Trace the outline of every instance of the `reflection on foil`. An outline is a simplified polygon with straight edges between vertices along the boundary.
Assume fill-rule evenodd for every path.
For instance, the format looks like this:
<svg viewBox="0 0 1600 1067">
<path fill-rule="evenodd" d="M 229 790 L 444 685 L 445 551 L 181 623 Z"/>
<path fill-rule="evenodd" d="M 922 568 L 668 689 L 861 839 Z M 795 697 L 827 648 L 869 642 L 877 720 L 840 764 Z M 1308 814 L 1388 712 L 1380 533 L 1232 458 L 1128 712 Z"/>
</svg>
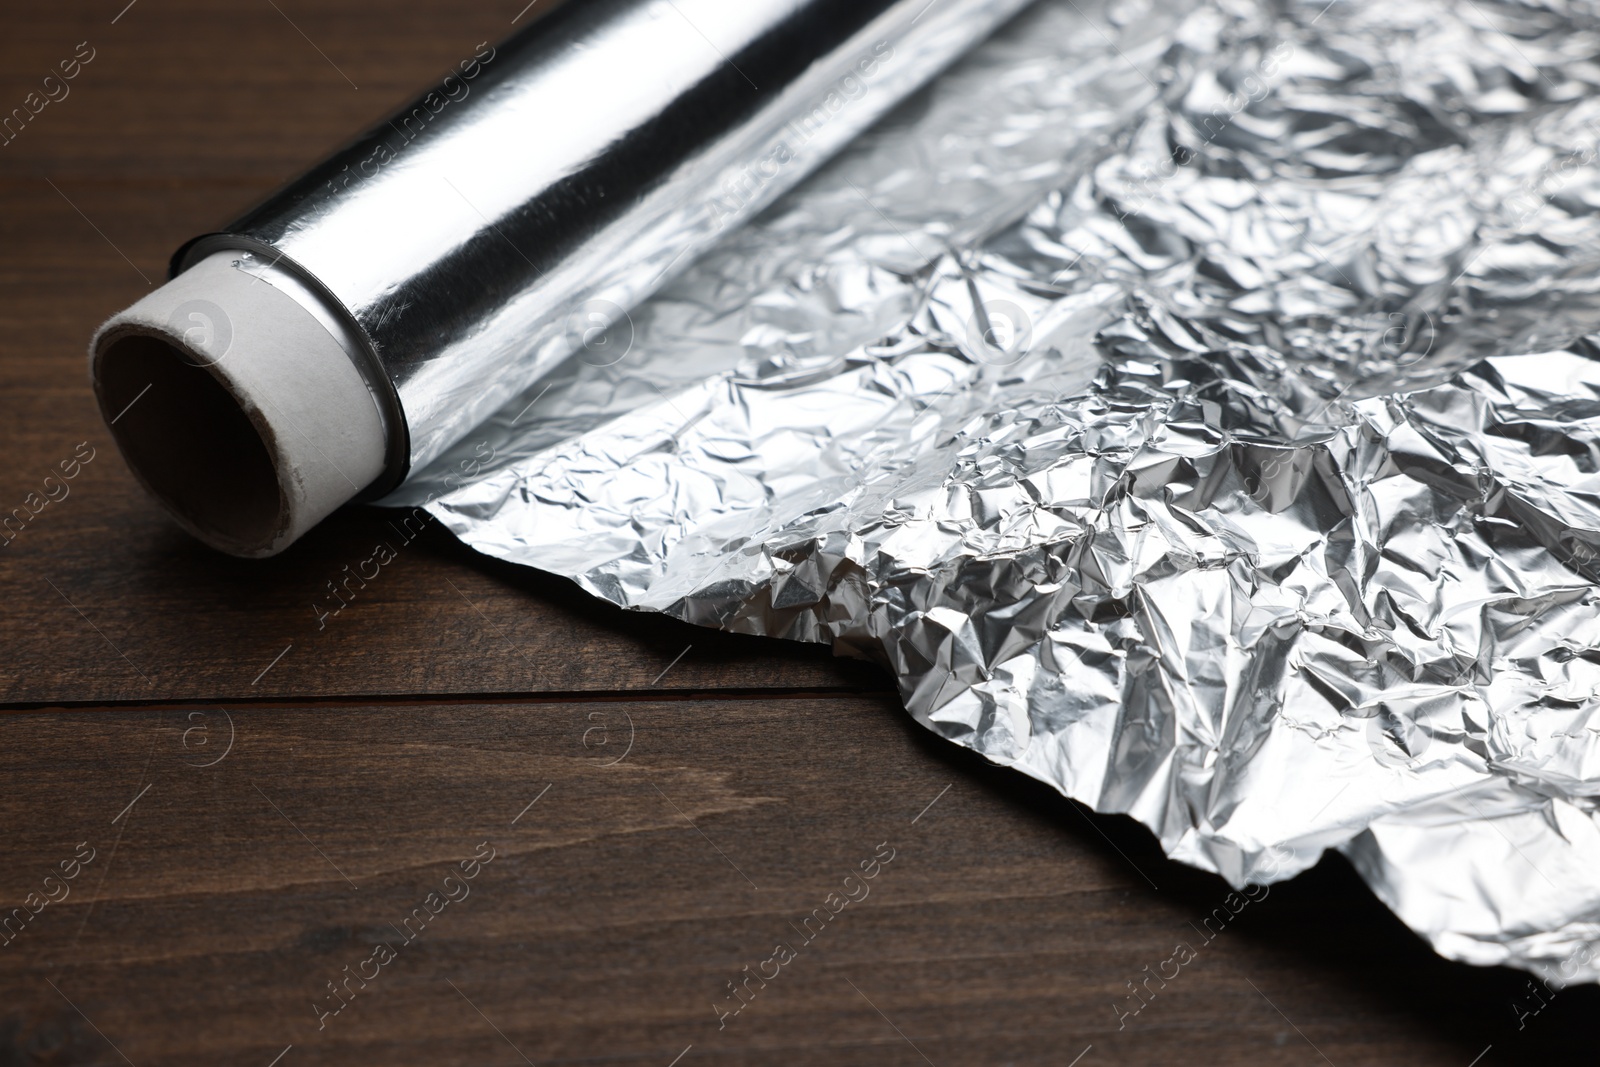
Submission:
<svg viewBox="0 0 1600 1067">
<path fill-rule="evenodd" d="M 1600 980 L 1600 610 L 1600 195 L 1600 12 L 1559 1 L 1390 4 L 1047 0 L 630 318 L 626 359 L 580 358 L 486 426 L 498 465 L 430 507 L 460 538 L 482 552 L 568 576 L 611 602 L 735 630 L 818 642 L 887 664 L 910 711 L 927 727 L 1105 812 L 1127 812 L 1154 830 L 1169 855 L 1242 884 L 1303 871 L 1328 847 L 1343 849 L 1379 896 L 1445 956 L 1529 968 L 1555 983 Z M 407 490 L 425 500 L 449 458 Z"/>
</svg>

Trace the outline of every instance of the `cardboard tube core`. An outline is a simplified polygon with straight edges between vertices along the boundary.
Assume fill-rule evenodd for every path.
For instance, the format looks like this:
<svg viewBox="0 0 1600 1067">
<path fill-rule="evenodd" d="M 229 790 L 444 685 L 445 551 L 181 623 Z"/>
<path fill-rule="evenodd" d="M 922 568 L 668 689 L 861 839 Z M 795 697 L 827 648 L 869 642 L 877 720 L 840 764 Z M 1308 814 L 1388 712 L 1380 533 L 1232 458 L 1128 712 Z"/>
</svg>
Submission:
<svg viewBox="0 0 1600 1067">
<path fill-rule="evenodd" d="M 265 443 L 243 408 L 217 377 L 191 361 L 186 353 L 159 338 L 135 334 L 122 337 L 108 346 L 101 360 L 100 392 L 113 415 L 126 410 L 113 430 L 123 454 L 154 495 L 193 526 L 209 529 L 216 540 L 244 544 L 254 542 L 277 524 L 282 504 L 278 481 Z"/>
<path fill-rule="evenodd" d="M 101 410 L 129 467 L 181 526 L 211 546 L 238 556 L 273 556 L 384 473 L 384 431 L 379 409 L 349 354 L 316 314 L 259 275 L 236 269 L 237 253 L 219 253 L 205 259 L 108 321 L 98 333 L 91 348 L 91 372 Z"/>
</svg>

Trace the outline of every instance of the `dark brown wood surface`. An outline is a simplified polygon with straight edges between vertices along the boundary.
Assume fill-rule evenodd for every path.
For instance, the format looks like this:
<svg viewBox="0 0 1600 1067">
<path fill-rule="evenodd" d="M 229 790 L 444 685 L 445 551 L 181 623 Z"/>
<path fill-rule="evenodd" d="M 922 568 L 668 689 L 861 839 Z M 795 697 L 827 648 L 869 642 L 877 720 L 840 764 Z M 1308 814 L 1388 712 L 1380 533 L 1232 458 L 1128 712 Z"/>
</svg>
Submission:
<svg viewBox="0 0 1600 1067">
<path fill-rule="evenodd" d="M 565 582 L 480 559 L 437 530 L 417 542 L 349 609 L 320 629 L 311 602 L 341 567 L 367 555 L 387 516 L 367 509 L 340 514 L 285 557 L 259 564 L 224 559 L 186 540 L 137 492 L 90 403 L 83 350 L 94 325 L 156 284 L 178 243 L 226 220 L 487 40 L 505 36 L 521 6 L 420 0 L 149 0 L 76 3 L 12 0 L 0 16 L 0 116 L 10 112 L 86 40 L 94 60 L 0 152 L 0 513 L 17 506 L 84 441 L 95 451 L 63 500 L 47 505 L 0 553 L 0 1064 L 698 1064 L 1335 1064 L 1592 1064 L 1594 989 L 1567 990 L 1533 1015 L 1525 975 L 1444 963 L 1388 914 L 1339 858 L 1251 903 L 1212 941 L 1196 928 L 1228 895 L 1220 880 L 1165 862 L 1148 834 L 1126 820 L 1100 817 L 933 738 L 907 719 L 886 676 L 813 648 L 721 635 L 597 605 Z M 1197 956 L 1120 1030 L 1116 1006 L 1182 942 Z M 796 953 L 733 1017 L 728 985 L 764 968 L 781 941 Z M 891 850 L 863 898 L 831 913 L 848 872 Z M 470 881 L 444 879 L 492 850 Z"/>
</svg>

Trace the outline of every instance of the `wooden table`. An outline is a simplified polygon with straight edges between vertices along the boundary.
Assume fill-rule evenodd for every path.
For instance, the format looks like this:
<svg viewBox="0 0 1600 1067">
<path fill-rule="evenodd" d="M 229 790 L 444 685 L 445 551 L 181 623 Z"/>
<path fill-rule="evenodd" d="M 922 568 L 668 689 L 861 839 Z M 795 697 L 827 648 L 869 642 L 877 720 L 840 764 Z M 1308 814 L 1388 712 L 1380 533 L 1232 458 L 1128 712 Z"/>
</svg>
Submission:
<svg viewBox="0 0 1600 1067">
<path fill-rule="evenodd" d="M 1247 906 L 1210 942 L 1198 926 L 1228 895 L 1222 881 L 1163 861 L 1149 834 L 1125 819 L 1100 817 L 932 737 L 908 719 L 885 675 L 812 648 L 714 633 L 597 604 L 563 581 L 481 559 L 435 529 L 408 547 L 351 606 L 319 630 L 313 604 L 344 565 L 368 556 L 389 516 L 369 509 L 338 515 L 283 558 L 251 564 L 214 555 L 177 532 L 133 485 L 89 399 L 83 350 L 94 325 L 156 284 L 180 241 L 223 222 L 487 40 L 505 36 L 522 0 L 465 7 L 440 0 L 13 2 L 0 28 L 0 115 L 24 103 L 61 61 L 93 53 L 74 79 L 0 150 L 0 513 L 23 505 L 74 451 L 93 459 L 0 550 L 0 700 L 7 711 L 0 821 L 0 1064 L 759 1064 L 1432 1064 L 1593 1063 L 1595 990 L 1569 990 L 1529 1017 L 1525 975 L 1446 964 L 1404 929 L 1337 857 Z M 1119 1027 L 1118 1005 L 1182 943 L 1197 956 Z"/>
</svg>

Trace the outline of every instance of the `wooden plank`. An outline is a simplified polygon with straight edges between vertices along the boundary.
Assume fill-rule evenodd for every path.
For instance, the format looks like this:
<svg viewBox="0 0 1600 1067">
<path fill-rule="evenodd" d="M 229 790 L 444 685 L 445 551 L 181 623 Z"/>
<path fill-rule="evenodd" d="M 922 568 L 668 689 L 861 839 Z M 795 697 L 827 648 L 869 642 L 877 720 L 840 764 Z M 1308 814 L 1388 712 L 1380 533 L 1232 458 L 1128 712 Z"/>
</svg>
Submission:
<svg viewBox="0 0 1600 1067">
<path fill-rule="evenodd" d="M 0 701 L 8 703 L 248 697 L 284 695 L 535 693 L 645 689 L 886 688 L 890 679 L 863 664 L 835 659 L 826 648 L 729 635 L 609 607 L 559 579 L 480 558 L 439 529 L 405 543 L 384 513 L 362 508 L 339 515 L 283 556 L 267 562 L 230 560 L 189 540 L 137 493 L 102 433 L 91 435 L 100 451 L 59 505 L 51 505 L 0 554 L 0 588 L 5 594 L 6 655 L 0 661 Z M 332 599 L 326 585 L 369 556 L 380 540 L 398 547 L 397 557 L 336 616 L 322 617 Z"/>
<path fill-rule="evenodd" d="M 978 762 L 921 731 L 886 697 L 231 710 L 233 748 L 223 710 L 163 709 L 10 716 L 3 764 L 8 861 L 0 875 L 1 918 L 86 841 L 95 851 L 61 901 L 44 907 L 0 952 L 1 1052 L 58 1039 L 85 1061 L 174 1062 L 266 1063 L 291 1044 L 288 1063 L 521 1063 L 603 1062 L 666 1065 L 691 1044 L 683 1063 L 1065 1063 L 1092 1044 L 1082 1063 L 1310 1064 L 1434 1064 L 1462 1067 L 1491 1043 L 1495 1062 L 1573 1062 L 1588 1049 L 1596 989 L 1566 991 L 1520 1032 L 1511 1006 L 1525 979 L 1443 963 L 1401 928 L 1338 862 L 1248 904 L 1208 942 L 1198 926 L 1229 894 L 1221 881 L 1161 861 L 1148 835 L 1122 819 L 1089 818 L 1045 789 Z M 487 840 L 495 857 L 408 942 L 395 928 Z M 1197 954 L 1120 1032 L 1115 1007 L 1182 942 Z M 779 941 L 797 953 L 731 1017 L 727 985 L 770 960 Z M 862 861 L 893 849 L 893 860 L 849 890 L 864 899 L 829 910 L 829 896 Z M 371 958 L 387 942 L 397 957 L 337 1001 L 326 987 Z"/>
<path fill-rule="evenodd" d="M 515 12 L 464 11 L 433 0 L 230 6 L 193 3 L 138 3 L 116 21 L 30 0 L 0 38 L 0 101 L 18 102 L 84 39 L 95 51 L 63 100 L 49 105 L 0 153 L 0 456 L 0 515 L 29 502 L 51 472 L 82 448 L 96 457 L 0 551 L 5 647 L 0 663 L 0 704 L 240 698 L 298 693 L 383 695 L 782 687 L 883 688 L 884 676 L 816 650 L 729 638 L 655 619 L 632 618 L 593 602 L 566 583 L 478 560 L 441 533 L 404 545 L 384 514 L 365 508 L 340 516 L 279 561 L 242 564 L 205 551 L 175 530 L 133 484 L 92 404 L 84 364 L 86 342 L 98 322 L 160 281 L 170 252 L 188 237 L 217 225 L 398 104 L 484 40 L 507 34 Z M 348 609 L 321 623 L 315 606 L 380 539 L 397 545 L 401 555 Z"/>
</svg>

